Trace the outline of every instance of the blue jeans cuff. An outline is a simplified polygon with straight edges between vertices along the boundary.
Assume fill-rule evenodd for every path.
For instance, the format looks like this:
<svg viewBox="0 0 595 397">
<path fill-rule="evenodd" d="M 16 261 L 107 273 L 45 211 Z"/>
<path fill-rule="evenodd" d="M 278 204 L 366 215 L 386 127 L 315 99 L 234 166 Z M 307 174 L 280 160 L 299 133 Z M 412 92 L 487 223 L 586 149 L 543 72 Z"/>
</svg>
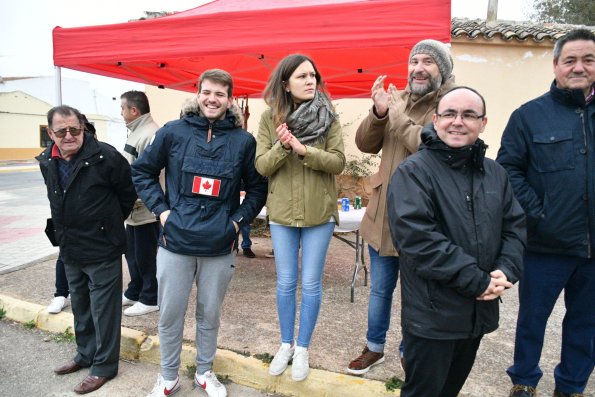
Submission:
<svg viewBox="0 0 595 397">
<path fill-rule="evenodd" d="M 384 344 L 381 344 L 373 343 L 369 341 L 367 341 L 367 346 L 370 351 L 378 353 L 384 353 Z"/>
</svg>

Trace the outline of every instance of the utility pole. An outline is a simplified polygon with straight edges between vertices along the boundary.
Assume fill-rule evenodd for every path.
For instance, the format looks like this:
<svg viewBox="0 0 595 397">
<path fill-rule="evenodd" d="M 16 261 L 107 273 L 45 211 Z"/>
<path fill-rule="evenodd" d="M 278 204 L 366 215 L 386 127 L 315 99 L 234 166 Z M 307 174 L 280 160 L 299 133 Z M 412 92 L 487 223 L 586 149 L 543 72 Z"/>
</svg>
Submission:
<svg viewBox="0 0 595 397">
<path fill-rule="evenodd" d="M 487 13 L 487 17 L 486 21 L 488 24 L 491 23 L 495 23 L 497 19 L 498 4 L 498 0 L 489 0 Z"/>
</svg>

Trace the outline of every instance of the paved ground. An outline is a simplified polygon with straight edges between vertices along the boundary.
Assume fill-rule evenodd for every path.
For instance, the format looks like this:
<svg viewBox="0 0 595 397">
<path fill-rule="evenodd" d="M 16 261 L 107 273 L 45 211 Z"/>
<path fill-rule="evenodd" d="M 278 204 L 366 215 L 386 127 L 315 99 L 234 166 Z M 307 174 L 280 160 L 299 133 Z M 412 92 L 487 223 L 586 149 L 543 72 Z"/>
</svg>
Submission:
<svg viewBox="0 0 595 397">
<path fill-rule="evenodd" d="M 28 165 L 12 166 L 5 165 L 0 168 L 0 207 L 3 212 L 2 222 L 0 222 L 0 274 L 18 269 L 57 253 L 58 249 L 50 245 L 44 233 L 45 221 L 50 215 L 49 204 L 47 199 L 42 177 L 37 166 L 29 163 Z"/>
<path fill-rule="evenodd" d="M 64 341 L 58 343 L 56 335 L 34 329 L 26 329 L 22 324 L 3 320 L 0 323 L 0 339 L 2 343 L 2 359 L 0 359 L 0 386 L 8 395 L 33 397 L 64 396 L 78 396 L 72 390 L 88 374 L 85 370 L 62 376 L 55 375 L 52 370 L 58 363 L 66 362 L 71 359 L 75 351 L 75 343 Z M 135 397 L 147 395 L 153 386 L 150 381 L 154 381 L 159 370 L 157 365 L 140 362 L 122 361 L 120 363 L 118 376 L 91 395 L 97 397 L 117 396 L 122 397 Z M 282 397 L 280 396 L 262 392 L 229 382 L 226 386 L 229 397 Z M 191 376 L 181 376 L 181 388 L 175 397 L 206 397 L 206 393 L 198 389 L 193 389 Z"/>
<path fill-rule="evenodd" d="M 221 348 L 249 354 L 274 354 L 278 347 L 279 336 L 275 300 L 275 273 L 273 260 L 264 257 L 271 247 L 269 238 L 253 238 L 253 249 L 258 257 L 252 260 L 238 255 L 236 271 L 224 304 L 219 342 Z M 312 366 L 337 373 L 345 373 L 345 368 L 364 346 L 369 287 L 363 286 L 363 277 L 359 276 L 353 304 L 349 302 L 350 283 L 355 251 L 343 243 L 333 238 L 329 251 L 324 276 L 324 296 L 319 320 L 310 349 L 310 362 Z M 18 220 L 0 225 L 1 233 L 12 237 L 0 241 L 0 262 L 14 269 L 31 262 L 31 252 L 41 258 L 50 245 L 42 234 L 47 215 L 41 203 L 45 197 L 43 184 L 37 172 L 19 172 L 17 178 L 31 185 L 25 188 L 16 183 L 11 186 L 5 178 L 11 173 L 0 173 L 0 184 L 3 188 L 0 197 L 0 210 L 6 217 L 19 216 Z M 473 370 L 461 394 L 466 397 L 507 396 L 510 385 L 505 369 L 511 364 L 514 341 L 514 331 L 518 304 L 515 287 L 504 299 L 501 309 L 500 329 L 484 338 Z M 0 275 L 0 292 L 30 302 L 46 305 L 53 295 L 54 271 L 54 260 L 42 260 L 16 271 Z M 540 384 L 540 396 L 552 395 L 553 390 L 553 369 L 558 361 L 561 324 L 564 311 L 561 297 L 549 322 L 541 364 L 545 375 Z M 386 364 L 373 368 L 364 378 L 385 381 L 393 376 L 403 377 L 396 354 L 400 334 L 399 323 L 400 299 L 397 290 L 393 310 L 392 327 L 388 335 Z M 145 316 L 123 319 L 124 326 L 156 335 L 158 312 Z M 184 337 L 190 341 L 194 339 L 194 300 L 190 299 Z M 593 375 L 584 396 L 595 397 L 595 375 Z M 157 369 L 143 381 L 142 387 L 150 389 Z M 36 229 L 34 233 L 24 238 L 17 233 L 18 228 Z M 0 368 L 5 367 L 5 356 L 0 353 Z M 15 247 L 9 257 L 4 253 Z"/>
</svg>

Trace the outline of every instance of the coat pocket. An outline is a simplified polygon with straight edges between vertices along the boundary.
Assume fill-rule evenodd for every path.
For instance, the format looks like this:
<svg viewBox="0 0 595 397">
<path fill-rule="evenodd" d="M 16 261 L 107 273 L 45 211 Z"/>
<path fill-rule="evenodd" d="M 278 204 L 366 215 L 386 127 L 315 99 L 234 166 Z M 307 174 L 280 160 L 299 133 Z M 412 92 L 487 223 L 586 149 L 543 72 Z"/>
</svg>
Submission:
<svg viewBox="0 0 595 397">
<path fill-rule="evenodd" d="M 182 196 L 191 197 L 209 197 L 216 200 L 225 200 L 233 190 L 233 184 L 234 168 L 233 163 L 228 161 L 186 157 L 183 162 L 180 191 Z"/>
<path fill-rule="evenodd" d="M 190 249 L 197 252 L 219 252 L 227 248 L 231 249 L 231 245 L 235 239 L 235 229 L 230 218 L 228 203 L 206 199 L 192 200 L 184 196 L 168 216 L 163 232 L 167 241 L 167 246 L 175 250 L 176 247 Z"/>
<path fill-rule="evenodd" d="M 369 218 L 373 221 L 377 220 L 376 219 L 383 187 L 382 182 L 382 175 L 378 172 L 369 177 L 370 185 L 372 191 L 370 195 L 369 200 L 365 214 Z"/>
<path fill-rule="evenodd" d="M 575 169 L 575 158 L 573 154 L 573 136 L 571 130 L 563 131 L 547 131 L 533 136 L 533 144 L 534 152 L 531 154 L 532 162 L 538 172 L 552 172 Z"/>
</svg>

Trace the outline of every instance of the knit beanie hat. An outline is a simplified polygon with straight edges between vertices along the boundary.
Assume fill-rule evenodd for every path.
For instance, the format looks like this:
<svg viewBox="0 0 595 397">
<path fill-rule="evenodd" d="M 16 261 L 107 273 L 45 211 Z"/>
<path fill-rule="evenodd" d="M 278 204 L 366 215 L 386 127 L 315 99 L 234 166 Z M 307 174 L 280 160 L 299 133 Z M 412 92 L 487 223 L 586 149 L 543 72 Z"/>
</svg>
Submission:
<svg viewBox="0 0 595 397">
<path fill-rule="evenodd" d="M 414 55 L 421 54 L 425 54 L 429 55 L 433 58 L 437 65 L 441 74 L 443 83 L 451 76 L 453 67 L 453 61 L 448 47 L 444 43 L 430 39 L 419 41 L 412 49 L 410 54 L 409 61 Z"/>
</svg>

